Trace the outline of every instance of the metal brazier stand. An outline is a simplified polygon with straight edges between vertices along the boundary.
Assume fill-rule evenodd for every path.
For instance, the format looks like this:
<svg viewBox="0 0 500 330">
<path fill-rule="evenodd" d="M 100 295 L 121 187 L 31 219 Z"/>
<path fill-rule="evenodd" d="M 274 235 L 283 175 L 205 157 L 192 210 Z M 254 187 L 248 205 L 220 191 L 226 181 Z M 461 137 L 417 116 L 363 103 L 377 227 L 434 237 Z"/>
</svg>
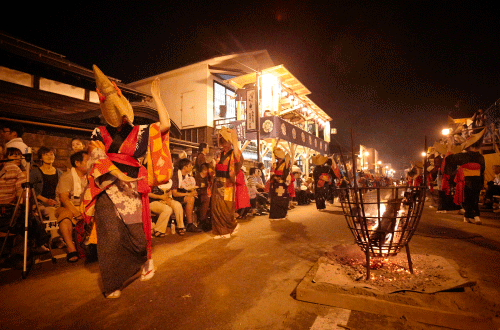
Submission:
<svg viewBox="0 0 500 330">
<path fill-rule="evenodd" d="M 426 192 L 427 166 L 427 159 L 424 157 L 422 185 L 418 186 L 396 186 L 371 188 L 359 187 L 356 176 L 356 157 L 354 151 L 354 142 L 353 131 L 351 130 L 352 166 L 352 175 L 350 188 L 341 188 L 344 192 L 340 201 L 349 228 L 354 237 L 356 243 L 366 255 L 366 279 L 370 280 L 370 257 L 386 257 L 395 256 L 405 246 L 408 262 L 409 270 L 413 275 L 413 268 L 409 246 L 409 242 L 415 232 L 421 217 L 424 206 Z M 345 170 L 348 170 L 340 147 L 341 159 Z M 427 138 L 425 137 L 425 150 L 427 150 Z"/>
<path fill-rule="evenodd" d="M 349 228 L 354 237 L 356 243 L 366 255 L 366 278 L 370 280 L 370 257 L 386 257 L 395 256 L 405 246 L 408 260 L 409 270 L 413 275 L 413 269 L 410 252 L 408 245 L 418 225 L 423 210 L 425 197 L 425 186 L 414 187 L 404 186 L 396 186 L 380 188 L 345 188 L 345 193 L 341 205 Z"/>
</svg>

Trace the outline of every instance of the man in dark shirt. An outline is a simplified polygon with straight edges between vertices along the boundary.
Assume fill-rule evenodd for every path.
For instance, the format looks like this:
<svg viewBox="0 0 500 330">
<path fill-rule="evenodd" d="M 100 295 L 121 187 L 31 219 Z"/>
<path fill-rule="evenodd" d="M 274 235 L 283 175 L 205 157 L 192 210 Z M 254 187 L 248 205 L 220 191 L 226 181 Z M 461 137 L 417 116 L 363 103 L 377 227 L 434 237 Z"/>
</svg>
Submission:
<svg viewBox="0 0 500 330">
<path fill-rule="evenodd" d="M 205 143 L 200 143 L 199 147 L 198 148 L 198 152 L 196 156 L 195 165 L 195 172 L 198 173 L 201 171 L 201 165 L 207 162 L 206 156 L 209 152 L 209 148 L 207 144 Z"/>
<path fill-rule="evenodd" d="M 211 223 L 208 218 L 208 214 L 210 203 L 210 199 L 208 187 L 209 183 L 209 167 L 208 163 L 202 163 L 199 168 L 199 172 L 197 172 L 195 177 L 196 181 L 197 191 L 196 205 L 198 206 L 198 223 L 201 228 L 205 231 L 211 231 Z"/>
<path fill-rule="evenodd" d="M 259 163 L 258 162 L 257 167 L 260 171 L 261 172 L 260 174 L 262 182 L 262 184 L 266 185 L 266 178 L 264 172 L 265 167 L 263 163 Z"/>
</svg>

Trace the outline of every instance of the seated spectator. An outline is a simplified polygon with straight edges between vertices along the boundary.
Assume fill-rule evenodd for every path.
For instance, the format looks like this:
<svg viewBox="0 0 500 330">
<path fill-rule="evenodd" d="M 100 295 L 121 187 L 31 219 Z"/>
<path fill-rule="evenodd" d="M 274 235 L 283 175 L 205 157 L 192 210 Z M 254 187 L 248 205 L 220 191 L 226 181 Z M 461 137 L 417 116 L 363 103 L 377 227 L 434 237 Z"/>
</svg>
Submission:
<svg viewBox="0 0 500 330">
<path fill-rule="evenodd" d="M 24 128 L 21 124 L 13 122 L 5 122 L 0 132 L 2 137 L 5 142 L 5 148 L 16 148 L 20 150 L 22 154 L 27 153 L 28 146 L 23 142 L 22 137 L 24 133 Z M 26 162 L 23 158 L 21 162 L 24 168 L 26 166 Z"/>
<path fill-rule="evenodd" d="M 208 213 L 210 206 L 210 196 L 211 194 L 209 188 L 209 163 L 204 163 L 199 166 L 199 169 L 195 177 L 196 181 L 197 191 L 196 205 L 198 206 L 198 225 L 205 231 L 211 231 L 211 222 L 208 217 Z"/>
<path fill-rule="evenodd" d="M 24 201 L 19 199 L 23 191 L 22 185 L 26 182 L 27 176 L 14 161 L 0 163 L 0 228 L 7 231 L 18 201 L 22 203 Z M 29 232 L 34 239 L 35 247 L 32 251 L 36 253 L 42 253 L 49 252 L 49 249 L 45 247 L 48 237 L 41 223 L 38 223 L 37 218 L 34 217 L 35 221 L 29 221 Z M 23 244 L 19 244 L 10 252 L 21 254 L 24 248 Z M 0 160 L 4 159 L 3 147 L 0 145 Z M 22 206 L 18 218 L 19 220 L 23 214 L 24 209 Z M 21 225 L 24 231 L 24 222 L 16 224 Z"/>
<path fill-rule="evenodd" d="M 26 173 L 26 169 L 25 168 L 22 164 L 23 156 L 22 151 L 16 148 L 10 147 L 6 149 L 6 154 L 5 152 L 6 159 L 8 159 L 12 160 L 12 163 L 16 165 L 25 173 Z"/>
<path fill-rule="evenodd" d="M 256 214 L 259 215 L 268 215 L 264 210 L 267 203 L 267 199 L 264 194 L 258 190 L 263 190 L 264 186 L 261 180 L 261 171 L 257 168 L 250 168 L 249 175 L 247 180 L 248 184 L 248 190 L 252 211 L 252 215 Z"/>
<path fill-rule="evenodd" d="M 71 141 L 71 148 L 73 153 L 80 152 L 78 151 L 83 151 L 85 148 L 84 144 L 81 140 L 77 138 L 73 138 Z"/>
<path fill-rule="evenodd" d="M 315 196 L 314 198 L 315 192 L 314 181 L 312 177 L 312 172 L 311 175 L 307 177 L 306 178 L 305 182 L 307 198 L 308 198 L 308 201 L 310 201 L 314 200 Z"/>
<path fill-rule="evenodd" d="M 296 200 L 299 206 L 300 205 L 305 205 L 309 204 L 306 189 L 307 191 L 307 187 L 304 185 L 303 180 L 301 176 L 301 172 L 294 172 L 293 174 L 295 178 L 294 185 L 295 192 L 296 196 Z"/>
<path fill-rule="evenodd" d="M 53 165 L 55 158 L 55 154 L 54 150 L 44 146 L 39 149 L 37 153 L 40 163 L 40 167 L 34 167 L 30 172 L 30 181 L 33 185 L 36 197 L 38 200 L 41 213 L 51 221 L 57 222 L 57 218 L 55 212 L 59 204 L 58 198 L 56 194 L 56 188 L 59 180 L 62 174 L 62 170 L 56 169 Z M 56 229 L 50 231 L 53 244 L 58 248 L 63 248 L 65 245 L 63 239 L 58 234 Z"/>
<path fill-rule="evenodd" d="M 267 215 L 269 212 L 269 208 L 268 195 L 265 191 L 266 185 L 265 187 L 266 182 L 262 180 L 263 175 L 262 171 L 264 170 L 262 169 L 258 168 L 254 171 L 256 172 L 255 179 L 255 185 L 257 189 L 258 193 L 257 197 L 258 213 L 262 215 Z"/>
<path fill-rule="evenodd" d="M 485 195 L 485 200 L 484 204 L 485 208 L 491 209 L 493 205 L 493 196 L 496 195 L 500 195 L 500 165 L 493 165 L 493 170 L 495 174 L 494 180 L 492 181 L 487 182 L 487 189 Z"/>
<path fill-rule="evenodd" d="M 186 177 L 188 177 L 191 172 L 193 167 L 191 161 L 186 158 L 182 158 L 178 161 L 177 166 L 178 170 L 173 172 L 172 179 L 172 193 L 173 199 L 179 202 L 184 205 L 185 213 L 187 224 L 186 230 L 189 232 L 202 232 L 193 222 L 194 205 L 195 201 L 196 194 L 196 190 L 188 190 L 181 187 L 181 184 Z"/>
<path fill-rule="evenodd" d="M 154 187 L 149 195 L 150 207 L 151 212 L 159 215 L 158 219 L 154 228 L 154 237 L 165 237 L 167 228 L 172 212 L 174 212 L 176 219 L 176 232 L 181 236 L 185 235 L 186 230 L 185 228 L 183 219 L 184 217 L 182 204 L 172 198 L 172 194 L 171 190 L 172 184 L 171 179 L 167 184 Z"/>
<path fill-rule="evenodd" d="M 61 207 L 57 208 L 56 213 L 57 219 L 59 226 L 59 230 L 66 244 L 68 253 L 66 258 L 68 262 L 73 263 L 78 261 L 78 253 L 75 245 L 73 241 L 73 228 L 79 221 L 83 219 L 79 207 L 81 203 L 81 195 L 88 184 L 87 177 L 87 168 L 88 154 L 83 151 L 79 151 L 70 156 L 71 168 L 61 176 L 56 188 L 57 195 L 61 203 Z"/>
<path fill-rule="evenodd" d="M 22 137 L 24 133 L 24 129 L 22 125 L 14 122 L 7 122 L 2 125 L 1 135 L 4 141 L 6 141 L 5 148 L 16 148 L 20 150 L 24 154 L 28 146 L 23 142 Z"/>
<path fill-rule="evenodd" d="M 22 185 L 26 180 L 26 174 L 21 170 L 17 164 L 18 160 L 13 160 L 9 162 L 0 163 L 0 204 L 4 205 L 9 204 L 15 205 L 17 201 L 23 190 Z M 0 160 L 4 159 L 3 147 L 0 146 Z M 19 149 L 11 148 L 17 150 Z"/>
</svg>

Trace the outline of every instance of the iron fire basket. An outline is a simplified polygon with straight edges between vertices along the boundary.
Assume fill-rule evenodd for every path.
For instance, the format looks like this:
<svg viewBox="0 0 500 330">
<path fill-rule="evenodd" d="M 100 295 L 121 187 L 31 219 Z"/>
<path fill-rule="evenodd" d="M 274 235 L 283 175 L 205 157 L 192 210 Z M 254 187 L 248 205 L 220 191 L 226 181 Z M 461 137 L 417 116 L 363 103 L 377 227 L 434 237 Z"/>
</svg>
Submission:
<svg viewBox="0 0 500 330">
<path fill-rule="evenodd" d="M 354 237 L 356 243 L 366 255 L 367 280 L 370 279 L 370 257 L 380 257 L 384 258 L 396 255 L 404 246 L 407 254 L 409 270 L 413 275 L 413 269 L 408 245 L 419 223 L 424 205 L 426 187 L 422 185 L 417 187 L 409 186 L 400 186 L 369 188 L 344 188 L 345 195 L 341 200 L 341 205 L 349 228 Z"/>
</svg>

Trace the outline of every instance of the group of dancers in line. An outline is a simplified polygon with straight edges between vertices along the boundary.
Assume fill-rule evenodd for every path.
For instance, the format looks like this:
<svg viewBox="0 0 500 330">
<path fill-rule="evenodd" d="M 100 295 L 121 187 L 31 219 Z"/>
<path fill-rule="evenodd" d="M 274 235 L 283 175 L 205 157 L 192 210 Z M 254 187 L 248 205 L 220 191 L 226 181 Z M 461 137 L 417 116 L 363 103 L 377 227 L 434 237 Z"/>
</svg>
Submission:
<svg viewBox="0 0 500 330">
<path fill-rule="evenodd" d="M 274 148 L 273 151 L 275 157 L 275 161 L 271 168 L 271 174 L 268 186 L 269 186 L 270 208 L 269 218 L 273 220 L 286 219 L 290 199 L 296 196 L 296 190 L 294 184 L 295 178 L 290 174 L 292 165 L 289 155 L 279 148 Z M 314 168 L 313 172 L 314 192 L 314 199 L 318 210 L 322 210 L 326 208 L 326 201 L 331 192 L 331 187 L 335 184 L 334 179 L 341 177 L 340 171 L 333 160 L 329 157 L 318 154 L 311 157 Z"/>
<path fill-rule="evenodd" d="M 88 168 L 88 185 L 83 193 L 81 209 L 84 220 L 86 233 L 79 236 L 80 242 L 90 241 L 96 243 L 105 298 L 119 298 L 125 284 L 140 272 L 140 280 L 145 281 L 151 279 L 156 272 L 151 253 L 151 224 L 148 195 L 152 187 L 167 183 L 172 175 L 173 167 L 169 144 L 170 117 L 161 97 L 158 78 L 151 84 L 151 92 L 158 111 L 159 122 L 145 125 L 133 125 L 134 115 L 132 106 L 119 89 L 95 64 L 93 68 L 102 114 L 108 125 L 98 127 L 93 131 L 88 151 L 89 155 Z M 236 132 L 230 129 L 224 128 L 219 131 L 219 143 L 221 151 L 217 159 L 211 189 L 212 233 L 216 236 L 226 237 L 235 234 L 239 228 L 235 215 L 236 176 L 243 163 L 243 159 Z M 276 161 L 272 165 L 269 183 L 270 211 L 269 219 L 286 219 L 290 198 L 294 196 L 293 178 L 290 174 L 291 164 L 290 156 L 278 147 L 273 149 Z M 332 181 L 332 167 L 320 165 L 327 162 L 327 157 L 317 155 L 312 159 L 315 164 L 315 196 L 318 209 L 324 208 L 324 188 Z"/>
</svg>

